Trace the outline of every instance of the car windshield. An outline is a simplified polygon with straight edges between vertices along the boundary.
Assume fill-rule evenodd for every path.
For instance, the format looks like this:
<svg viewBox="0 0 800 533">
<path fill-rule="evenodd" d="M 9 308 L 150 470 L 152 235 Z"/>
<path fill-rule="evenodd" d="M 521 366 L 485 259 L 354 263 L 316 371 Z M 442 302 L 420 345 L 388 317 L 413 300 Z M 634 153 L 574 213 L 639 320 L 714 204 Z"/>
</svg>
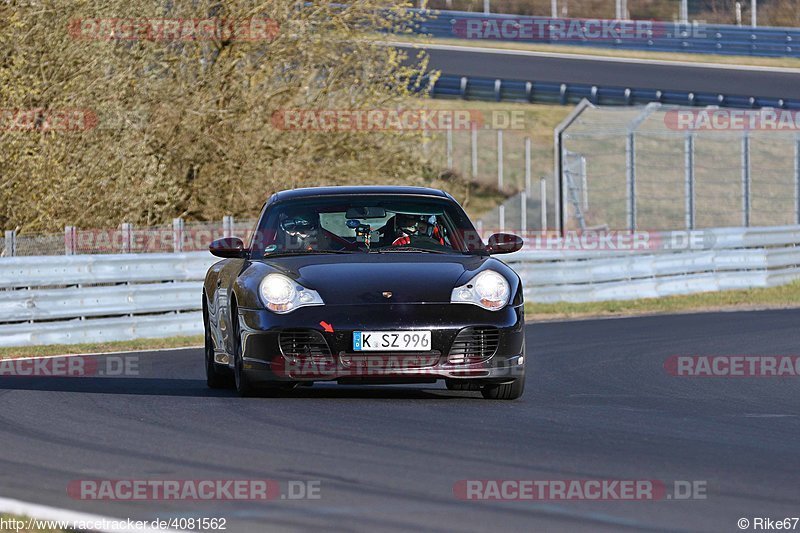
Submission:
<svg viewBox="0 0 800 533">
<path fill-rule="evenodd" d="M 251 246 L 254 257 L 306 253 L 399 253 L 403 252 L 438 253 L 467 253 L 482 252 L 484 247 L 473 226 L 461 208 L 454 202 L 445 199 L 386 196 L 344 196 L 305 198 L 279 202 L 267 209 L 263 216 Z"/>
</svg>

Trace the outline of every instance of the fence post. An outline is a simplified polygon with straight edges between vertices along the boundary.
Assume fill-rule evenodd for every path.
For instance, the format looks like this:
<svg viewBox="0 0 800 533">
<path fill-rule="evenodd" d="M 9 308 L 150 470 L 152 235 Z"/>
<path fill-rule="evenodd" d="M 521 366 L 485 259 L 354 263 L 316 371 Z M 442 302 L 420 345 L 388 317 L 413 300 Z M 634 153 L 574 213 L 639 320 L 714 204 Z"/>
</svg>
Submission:
<svg viewBox="0 0 800 533">
<path fill-rule="evenodd" d="M 505 205 L 501 204 L 498 209 L 499 209 L 499 232 L 504 232 L 505 228 Z"/>
<path fill-rule="evenodd" d="M 484 0 L 483 4 L 484 8 L 483 9 L 485 14 L 487 14 L 491 13 L 490 4 L 490 0 Z"/>
<path fill-rule="evenodd" d="M 501 192 L 503 189 L 504 182 L 503 161 L 503 130 L 498 128 L 497 133 L 497 154 L 498 176 L 498 188 Z"/>
<path fill-rule="evenodd" d="M 474 121 L 471 125 L 471 164 L 472 178 L 476 180 L 478 173 L 478 134 L 477 125 Z"/>
<path fill-rule="evenodd" d="M 746 131 L 742 137 L 742 222 L 744 227 L 750 227 L 751 192 L 750 156 L 750 138 Z"/>
<path fill-rule="evenodd" d="M 64 238 L 65 250 L 65 255 L 70 256 L 75 255 L 76 251 L 76 227 L 68 225 L 65 228 Z"/>
<path fill-rule="evenodd" d="M 800 225 L 800 135 L 796 135 L 795 140 L 794 167 L 795 188 L 794 189 L 795 223 Z"/>
<path fill-rule="evenodd" d="M 16 230 L 5 230 L 4 235 L 6 257 L 13 257 L 17 255 L 16 238 Z"/>
<path fill-rule="evenodd" d="M 233 233 L 234 221 L 233 216 L 229 215 L 223 216 L 223 237 L 228 238 L 233 237 Z"/>
<path fill-rule="evenodd" d="M 453 130 L 452 123 L 449 123 L 446 132 L 446 150 L 447 164 L 447 168 L 453 170 Z"/>
<path fill-rule="evenodd" d="M 558 0 L 551 0 L 551 18 L 558 18 Z"/>
<path fill-rule="evenodd" d="M 584 211 L 588 210 L 589 206 L 588 184 L 587 167 L 586 160 L 585 156 L 580 156 L 579 165 L 580 163 L 580 173 L 582 193 L 582 207 Z"/>
<path fill-rule="evenodd" d="M 525 232 L 527 229 L 527 194 L 524 192 L 520 194 L 521 201 L 520 202 L 520 231 Z"/>
<path fill-rule="evenodd" d="M 178 217 L 173 219 L 173 249 L 174 253 L 179 253 L 183 251 L 183 242 L 184 226 L 184 222 L 182 218 Z"/>
<path fill-rule="evenodd" d="M 626 209 L 628 228 L 631 232 L 636 230 L 636 203 L 635 170 L 635 137 L 633 132 L 629 132 L 626 139 L 626 181 L 627 207 Z"/>
<path fill-rule="evenodd" d="M 546 199 L 547 191 L 546 178 L 541 176 L 540 181 L 540 204 L 541 217 L 540 221 L 541 225 L 541 230 L 544 232 L 547 228 L 547 206 Z"/>
<path fill-rule="evenodd" d="M 132 224 L 128 223 L 121 223 L 122 253 L 131 253 L 132 229 Z"/>
<path fill-rule="evenodd" d="M 483 219 L 478 219 L 476 225 L 476 229 L 481 240 L 483 239 Z"/>
<path fill-rule="evenodd" d="M 695 228 L 695 163 L 694 133 L 688 132 L 685 138 L 685 218 L 685 223 L 686 229 L 691 230 Z"/>
<path fill-rule="evenodd" d="M 530 137 L 526 137 L 525 140 L 525 194 L 529 199 L 531 195 L 531 178 L 532 180 L 531 171 L 531 141 Z"/>
<path fill-rule="evenodd" d="M 751 0 L 751 25 L 753 28 L 757 27 L 757 0 Z"/>
</svg>

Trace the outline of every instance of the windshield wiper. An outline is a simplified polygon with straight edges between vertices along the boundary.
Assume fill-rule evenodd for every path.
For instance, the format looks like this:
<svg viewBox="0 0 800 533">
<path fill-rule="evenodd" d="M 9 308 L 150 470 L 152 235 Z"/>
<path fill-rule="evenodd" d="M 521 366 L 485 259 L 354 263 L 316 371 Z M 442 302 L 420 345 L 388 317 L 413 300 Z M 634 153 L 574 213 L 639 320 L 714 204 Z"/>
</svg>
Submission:
<svg viewBox="0 0 800 533">
<path fill-rule="evenodd" d="M 401 247 L 381 248 L 369 251 L 372 253 L 390 253 L 413 252 L 418 252 L 440 254 L 446 254 L 450 252 L 439 250 L 434 250 L 430 249 L 407 246 L 403 246 Z"/>
<path fill-rule="evenodd" d="M 307 255 L 330 254 L 346 254 L 361 253 L 363 252 L 352 250 L 308 250 L 304 251 L 296 250 L 285 250 L 281 251 L 277 251 L 263 254 L 263 258 L 279 257 L 283 257 L 297 255 Z"/>
</svg>

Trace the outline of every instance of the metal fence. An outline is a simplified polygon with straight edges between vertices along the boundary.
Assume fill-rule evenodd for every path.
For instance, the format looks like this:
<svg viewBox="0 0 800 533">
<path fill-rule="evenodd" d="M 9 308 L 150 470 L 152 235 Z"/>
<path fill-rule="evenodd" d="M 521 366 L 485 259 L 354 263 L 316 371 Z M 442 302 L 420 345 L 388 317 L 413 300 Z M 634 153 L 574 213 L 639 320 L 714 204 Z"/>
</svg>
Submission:
<svg viewBox="0 0 800 533">
<path fill-rule="evenodd" d="M 140 338 L 202 334 L 201 300 L 202 282 L 206 271 L 216 260 L 207 251 L 172 254 L 151 254 L 79 255 L 67 257 L 12 257 L 0 261 L 0 346 L 13 346 L 116 341 Z"/>
<path fill-rule="evenodd" d="M 485 190 L 479 189 L 466 198 L 466 209 L 480 225 L 493 228 L 506 227 L 522 231 L 548 229 L 547 216 L 552 218 L 553 200 L 552 195 L 542 183 L 544 171 L 549 167 L 551 159 L 550 147 L 541 143 L 535 143 L 525 130 L 505 129 L 475 129 L 471 131 L 452 131 L 429 133 L 424 141 L 422 153 L 437 168 L 449 169 L 468 182 Z M 499 207 L 473 206 L 488 189 L 506 196 Z M 509 224 L 505 225 L 500 215 L 504 212 Z"/>
<path fill-rule="evenodd" d="M 555 153 L 559 217 L 563 229 L 602 227 L 618 229 L 688 229 L 730 226 L 770 226 L 800 223 L 800 126 L 796 112 L 773 110 L 723 110 L 715 108 L 683 108 L 651 104 L 642 108 L 620 108 L 596 107 L 584 101 L 555 133 Z"/>
<path fill-rule="evenodd" d="M 537 17 L 455 11 L 418 11 L 420 20 L 413 30 L 418 33 L 440 38 L 461 38 L 470 37 L 464 31 L 469 21 L 477 21 L 484 25 L 499 29 L 495 32 L 480 32 L 484 39 L 496 39 L 538 43 L 669 52 L 762 56 L 767 57 L 800 57 L 800 28 L 760 27 L 744 27 L 732 25 L 707 24 L 696 24 L 644 21 L 648 24 L 644 31 L 617 38 L 595 38 L 596 29 L 588 20 L 553 17 Z M 517 30 L 521 27 L 542 28 L 528 38 L 508 25 L 516 25 Z M 596 22 L 609 24 L 622 21 L 599 20 Z M 503 31 L 509 31 L 505 37 Z"/>
<path fill-rule="evenodd" d="M 624 106 L 643 105 L 652 102 L 674 105 L 703 106 L 711 105 L 735 108 L 758 108 L 765 107 L 800 110 L 800 100 L 769 97 L 758 97 L 740 94 L 652 89 L 632 87 L 583 84 L 516 79 L 501 79 L 444 75 L 438 78 L 432 88 L 431 95 L 436 98 L 462 98 L 474 100 L 535 103 L 563 105 L 576 104 L 585 99 L 595 104 Z"/>
<path fill-rule="evenodd" d="M 123 222 L 116 228 L 79 228 L 75 226 L 66 226 L 62 234 L 29 234 L 19 235 L 13 230 L 6 230 L 0 242 L 0 257 L 99 254 L 140 253 L 176 253 L 207 250 L 208 246 L 213 240 L 224 237 L 237 236 L 248 242 L 256 221 L 251 219 L 237 220 L 230 216 L 226 216 L 219 222 L 186 222 L 180 218 L 175 218 L 170 226 L 152 226 L 142 227 Z"/>
<path fill-rule="evenodd" d="M 12 257 L 0 261 L 0 346 L 12 346 L 111 341 L 202 333 L 201 299 L 202 283 L 206 270 L 217 260 L 207 252 L 159 254 L 78 255 L 65 257 Z M 526 300 L 534 302 L 570 301 L 575 302 L 654 297 L 725 289 L 774 286 L 800 278 L 800 225 L 768 228 L 730 228 L 684 232 L 683 241 L 698 244 L 677 250 L 670 246 L 650 246 L 646 249 L 600 250 L 595 248 L 571 249 L 567 240 L 550 235 L 545 242 L 530 240 L 523 250 L 505 259 L 523 278 Z M 651 243 L 669 243 L 670 234 L 648 234 Z"/>
<path fill-rule="evenodd" d="M 574 251 L 524 250 L 510 258 L 509 263 L 523 279 L 526 300 L 537 302 L 586 302 L 661 297 L 704 292 L 738 289 L 774 287 L 800 279 L 800 226 L 765 228 L 732 228 L 697 230 L 687 233 L 688 241 L 705 243 L 702 248 L 688 248 L 677 252 L 667 249 L 639 252 L 623 252 L 590 250 Z"/>
</svg>

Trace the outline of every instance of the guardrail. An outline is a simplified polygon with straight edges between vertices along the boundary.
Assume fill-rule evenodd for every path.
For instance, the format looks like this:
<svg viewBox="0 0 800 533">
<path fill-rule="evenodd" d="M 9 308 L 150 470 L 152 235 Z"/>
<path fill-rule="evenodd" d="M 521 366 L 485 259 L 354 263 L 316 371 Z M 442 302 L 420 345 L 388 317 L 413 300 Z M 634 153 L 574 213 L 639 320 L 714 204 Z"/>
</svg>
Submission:
<svg viewBox="0 0 800 533">
<path fill-rule="evenodd" d="M 203 279 L 208 268 L 218 260 L 205 251 L 184 253 L 15 257 L 0 259 L 0 290 L 0 314 L 0 346 L 11 346 L 100 342 L 156 337 L 202 334 L 201 299 Z"/>
<path fill-rule="evenodd" d="M 800 28 L 762 27 L 755 28 L 730 25 L 716 25 L 673 23 L 653 21 L 629 21 L 572 19 L 451 11 L 425 11 L 415 10 L 419 16 L 418 24 L 411 28 L 413 32 L 440 38 L 464 38 L 477 37 L 481 40 L 497 40 L 636 50 L 671 52 L 740 55 L 771 57 L 800 57 Z M 609 38 L 604 34 L 598 37 L 598 32 L 603 32 L 603 24 L 607 26 L 624 24 L 635 25 L 631 35 L 622 34 L 617 38 Z M 484 27 L 471 35 L 467 33 L 469 27 L 475 28 L 478 22 Z M 524 29 L 532 30 L 532 36 L 526 39 Z"/>
<path fill-rule="evenodd" d="M 592 250 L 559 250 L 559 241 L 543 244 L 540 250 L 524 250 L 508 257 L 507 263 L 517 271 L 523 280 L 526 300 L 540 302 L 582 302 L 659 297 L 722 290 L 778 286 L 800 278 L 800 225 L 763 228 L 722 228 L 673 233 L 648 234 L 652 241 L 667 243 L 677 234 L 683 242 L 704 243 L 693 249 L 672 250 L 668 247 L 644 251 Z"/>
<path fill-rule="evenodd" d="M 205 251 L 179 254 L 86 255 L 62 257 L 20 257 L 0 259 L 0 346 L 12 346 L 111 341 L 150 337 L 202 334 L 201 301 L 202 280 L 207 268 L 217 260 Z M 776 286 L 800 278 L 800 225 L 763 228 L 727 228 L 674 233 L 650 233 L 647 239 L 659 245 L 643 251 L 625 250 L 569 249 L 569 239 L 550 237 L 505 258 L 522 277 L 527 301 L 541 302 L 580 302 L 654 297 L 729 289 Z M 694 248 L 677 250 L 673 245 L 676 234 L 682 243 L 695 243 Z"/>
<path fill-rule="evenodd" d="M 569 105 L 576 104 L 585 99 L 596 105 L 643 105 L 653 102 L 672 105 L 713 106 L 756 109 L 764 107 L 795 110 L 800 110 L 800 101 L 774 98 L 759 98 L 750 96 L 688 91 L 665 91 L 652 89 L 544 82 L 445 75 L 441 75 L 432 87 L 431 96 L 441 98 L 455 98 Z"/>
</svg>

